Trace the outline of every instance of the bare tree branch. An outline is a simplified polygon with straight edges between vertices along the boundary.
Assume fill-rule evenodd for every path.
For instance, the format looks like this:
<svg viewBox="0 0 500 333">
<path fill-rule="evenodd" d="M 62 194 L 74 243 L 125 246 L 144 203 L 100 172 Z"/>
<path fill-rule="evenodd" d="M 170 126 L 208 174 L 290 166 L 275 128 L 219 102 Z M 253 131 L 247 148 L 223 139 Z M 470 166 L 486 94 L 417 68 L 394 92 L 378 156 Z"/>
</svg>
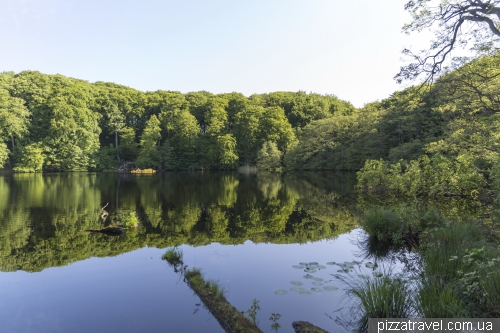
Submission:
<svg viewBox="0 0 500 333">
<path fill-rule="evenodd" d="M 427 28 L 434 28 L 436 39 L 431 44 L 428 50 L 415 54 L 405 48 L 402 53 L 412 58 L 413 62 L 406 66 L 402 66 L 395 78 L 398 83 L 407 80 L 413 80 L 425 73 L 424 83 L 434 82 L 435 77 L 441 73 L 446 62 L 455 48 L 462 47 L 469 43 L 474 45 L 477 50 L 489 47 L 491 43 L 500 42 L 500 0 L 441 0 L 437 6 L 431 6 L 431 2 L 427 0 L 409 0 L 405 5 L 405 10 L 409 11 L 413 18 L 412 22 L 403 26 L 403 31 L 407 34 Z M 469 31 L 462 28 L 469 27 Z"/>
</svg>

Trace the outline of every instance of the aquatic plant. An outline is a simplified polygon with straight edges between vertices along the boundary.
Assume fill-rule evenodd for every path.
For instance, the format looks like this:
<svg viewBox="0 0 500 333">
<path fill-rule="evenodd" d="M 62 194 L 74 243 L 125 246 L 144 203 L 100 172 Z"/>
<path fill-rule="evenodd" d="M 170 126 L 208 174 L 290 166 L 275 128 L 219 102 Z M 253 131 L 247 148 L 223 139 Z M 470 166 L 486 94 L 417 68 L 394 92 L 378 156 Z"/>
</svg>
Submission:
<svg viewBox="0 0 500 333">
<path fill-rule="evenodd" d="M 167 250 L 165 254 L 163 254 L 162 259 L 173 265 L 181 264 L 182 263 L 183 253 L 182 249 L 179 249 L 175 247 L 172 249 Z M 199 274 L 199 269 L 198 272 Z"/>
<path fill-rule="evenodd" d="M 250 318 L 255 325 L 258 325 L 257 314 L 260 309 L 261 309 L 258 303 L 260 302 L 254 298 L 252 305 L 247 311 L 247 313 Z"/>
<path fill-rule="evenodd" d="M 410 318 L 414 312 L 413 294 L 406 282 L 399 276 L 391 276 L 389 273 L 385 272 L 384 276 L 367 279 L 343 279 L 349 285 L 348 294 L 353 301 L 352 314 L 357 320 L 358 330 L 362 332 L 366 332 L 369 318 Z"/>
<path fill-rule="evenodd" d="M 273 331 L 274 329 L 276 333 L 281 326 L 277 321 L 280 319 L 281 315 L 282 314 L 276 313 L 272 313 L 269 319 L 271 322 L 272 320 L 271 328 Z"/>
<path fill-rule="evenodd" d="M 384 209 L 377 209 L 367 213 L 360 223 L 362 228 L 372 237 L 376 238 L 379 240 L 392 240 L 400 237 L 402 227 L 402 223 L 399 216 L 394 212 Z"/>
</svg>

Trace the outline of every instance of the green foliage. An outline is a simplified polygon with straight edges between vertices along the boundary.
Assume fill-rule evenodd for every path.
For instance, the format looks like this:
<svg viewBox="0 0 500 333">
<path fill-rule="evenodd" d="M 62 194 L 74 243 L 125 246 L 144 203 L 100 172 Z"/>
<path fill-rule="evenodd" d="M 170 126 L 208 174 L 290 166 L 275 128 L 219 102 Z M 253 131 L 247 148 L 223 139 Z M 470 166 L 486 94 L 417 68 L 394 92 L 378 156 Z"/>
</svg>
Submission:
<svg viewBox="0 0 500 333">
<path fill-rule="evenodd" d="M 486 183 L 484 177 L 473 164 L 473 158 L 469 152 L 462 152 L 452 160 L 440 154 L 436 154 L 430 158 L 426 155 L 421 156 L 418 161 L 414 160 L 407 162 L 401 161 L 394 164 L 390 164 L 382 160 L 377 161 L 368 160 L 363 168 L 358 173 L 358 189 L 367 192 L 379 193 L 384 192 L 412 197 L 423 196 L 435 197 L 446 196 L 469 196 L 475 199 Z"/>
<path fill-rule="evenodd" d="M 258 311 L 262 310 L 261 309 L 259 303 L 258 305 L 259 301 L 255 299 L 254 299 L 251 307 L 247 310 L 247 314 L 254 324 L 254 325 L 258 325 L 258 321 L 257 317 Z"/>
<path fill-rule="evenodd" d="M 367 213 L 360 223 L 361 226 L 368 234 L 371 237 L 377 238 L 379 240 L 393 240 L 399 238 L 400 235 L 403 228 L 403 223 L 398 215 L 394 212 L 383 209 L 378 209 Z"/>
<path fill-rule="evenodd" d="M 366 279 L 362 279 L 349 283 L 349 287 L 348 294 L 354 298 L 355 304 L 353 307 L 354 315 L 357 316 L 358 326 L 358 331 L 362 332 L 366 332 L 369 318 L 411 318 L 414 310 L 414 305 L 410 288 L 406 282 L 401 277 L 385 275 L 381 277 Z"/>
<path fill-rule="evenodd" d="M 121 137 L 120 144 L 118 149 L 121 159 L 128 161 L 134 161 L 137 159 L 139 152 L 138 144 L 137 144 L 134 131 L 131 127 L 123 127 L 120 132 Z"/>
<path fill-rule="evenodd" d="M 361 168 L 366 159 L 380 156 L 381 152 L 381 139 L 374 125 L 376 120 L 374 116 L 369 114 L 363 116 L 355 114 L 351 116 L 337 116 L 312 122 L 301 130 L 299 137 L 299 143 L 286 153 L 284 157 L 285 165 L 290 168 L 312 170 L 316 169 L 327 170 L 356 170 Z"/>
<path fill-rule="evenodd" d="M 281 166 L 281 158 L 283 154 L 278 148 L 275 142 L 271 141 L 265 141 L 262 147 L 259 151 L 257 155 L 257 162 L 256 164 L 258 169 L 263 170 L 270 171 L 274 171 L 278 170 Z"/>
<path fill-rule="evenodd" d="M 135 228 L 139 226 L 139 220 L 136 213 L 134 212 L 130 212 L 125 218 L 123 222 L 124 226 L 128 228 Z"/>
<path fill-rule="evenodd" d="M 165 251 L 167 252 L 163 254 L 162 259 L 162 260 L 166 260 L 168 263 L 173 264 L 177 264 L 182 262 L 183 257 L 183 253 L 182 249 L 175 248 Z"/>
<path fill-rule="evenodd" d="M 281 314 L 277 313 L 272 313 L 269 319 L 271 321 L 272 321 L 271 328 L 273 331 L 274 329 L 276 333 L 278 330 L 281 326 L 278 322 L 281 316 Z"/>
<path fill-rule="evenodd" d="M 142 169 L 148 168 L 159 169 L 161 166 L 161 157 L 159 153 L 159 141 L 161 137 L 160 121 L 158 119 L 154 114 L 148 121 L 145 129 L 142 135 L 140 144 L 141 146 L 141 150 L 137 159 L 137 166 Z"/>
<path fill-rule="evenodd" d="M 14 167 L 14 171 L 19 172 L 37 172 L 42 171 L 45 158 L 43 147 L 41 143 L 32 143 L 28 145 L 20 147 L 18 154 L 18 161 Z"/>
<path fill-rule="evenodd" d="M 0 168 L 3 168 L 6 162 L 8 161 L 9 157 L 9 150 L 6 143 L 0 142 Z"/>
</svg>

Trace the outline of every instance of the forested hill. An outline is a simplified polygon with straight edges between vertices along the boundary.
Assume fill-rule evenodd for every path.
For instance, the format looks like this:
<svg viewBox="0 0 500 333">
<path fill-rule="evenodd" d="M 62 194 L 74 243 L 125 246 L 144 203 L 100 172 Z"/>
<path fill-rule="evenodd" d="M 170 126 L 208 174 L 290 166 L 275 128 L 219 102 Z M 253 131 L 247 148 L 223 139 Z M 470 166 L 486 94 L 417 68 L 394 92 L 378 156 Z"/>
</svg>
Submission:
<svg viewBox="0 0 500 333">
<path fill-rule="evenodd" d="M 333 96 L 303 93 L 277 92 L 246 97 L 238 93 L 219 94 L 215 95 L 204 91 L 184 94 L 172 91 L 141 92 L 121 85 L 101 82 L 93 83 L 57 75 L 47 75 L 34 71 L 26 71 L 19 73 L 5 72 L 0 74 L 0 165 L 20 172 L 47 171 L 106 170 L 115 169 L 125 162 L 137 162 L 137 167 L 169 170 L 182 169 L 230 169 L 242 165 L 255 165 L 258 152 L 264 147 L 280 161 L 280 156 L 296 144 L 298 130 L 313 121 L 334 116 L 352 115 L 357 111 L 352 105 Z"/>
<path fill-rule="evenodd" d="M 217 94 L 206 92 L 181 93 L 169 91 L 143 92 L 111 83 L 90 83 L 57 75 L 45 75 L 38 72 L 0 73 L 0 164 L 18 171 L 112 170 L 127 162 L 137 162 L 137 167 L 169 170 L 194 169 L 230 169 L 243 165 L 256 165 L 261 169 L 279 168 L 319 170 L 362 170 L 359 176 L 365 191 L 400 186 L 399 192 L 418 191 L 413 184 L 423 184 L 414 177 L 425 174 L 436 185 L 448 178 L 447 186 L 470 190 L 476 189 L 471 184 L 482 186 L 491 182 L 500 171 L 498 160 L 500 149 L 500 55 L 477 59 L 444 75 L 431 86 L 407 88 L 382 101 L 369 104 L 359 109 L 333 96 L 299 92 L 277 92 L 246 97 L 240 93 Z M 400 179 L 409 170 L 414 174 Z"/>
</svg>

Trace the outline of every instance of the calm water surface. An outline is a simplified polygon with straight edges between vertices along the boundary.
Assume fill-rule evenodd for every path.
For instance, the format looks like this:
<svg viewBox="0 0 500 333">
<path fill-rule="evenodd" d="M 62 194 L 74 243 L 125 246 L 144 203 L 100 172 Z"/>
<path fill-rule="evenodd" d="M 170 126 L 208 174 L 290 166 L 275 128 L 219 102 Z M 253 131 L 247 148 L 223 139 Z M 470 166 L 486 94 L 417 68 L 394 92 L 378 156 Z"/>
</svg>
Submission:
<svg viewBox="0 0 500 333">
<path fill-rule="evenodd" d="M 264 332 L 271 332 L 270 313 L 280 313 L 281 332 L 292 332 L 291 321 L 306 320 L 333 332 L 339 328 L 334 321 L 336 310 L 347 304 L 341 283 L 332 276 L 340 268 L 325 263 L 364 260 L 355 241 L 359 236 L 353 189 L 355 178 L 353 174 L 309 174 L 291 175 L 220 173 L 171 173 L 141 176 L 109 174 L 74 173 L 38 175 L 0 174 L 0 321 L 4 332 L 223 332 L 217 322 L 175 271 L 161 257 L 167 248 L 178 246 L 184 251 L 184 261 L 188 266 L 201 268 L 206 278 L 218 280 L 225 287 L 228 301 L 241 311 L 249 309 L 254 299 L 258 300 L 262 310 L 258 312 L 259 326 Z M 306 295 L 291 291 L 291 281 L 301 281 L 305 289 L 311 290 L 313 280 L 304 278 L 305 271 L 291 267 L 302 262 L 316 262 L 327 267 L 311 275 L 324 279 L 323 286 L 338 286 L 340 290 L 316 292 Z M 115 237 L 83 231 L 123 222 L 131 213 L 139 217 L 140 227 Z M 107 218 L 102 219 L 102 207 L 106 205 Z M 285 295 L 274 294 L 279 289 L 289 290 Z"/>
</svg>

